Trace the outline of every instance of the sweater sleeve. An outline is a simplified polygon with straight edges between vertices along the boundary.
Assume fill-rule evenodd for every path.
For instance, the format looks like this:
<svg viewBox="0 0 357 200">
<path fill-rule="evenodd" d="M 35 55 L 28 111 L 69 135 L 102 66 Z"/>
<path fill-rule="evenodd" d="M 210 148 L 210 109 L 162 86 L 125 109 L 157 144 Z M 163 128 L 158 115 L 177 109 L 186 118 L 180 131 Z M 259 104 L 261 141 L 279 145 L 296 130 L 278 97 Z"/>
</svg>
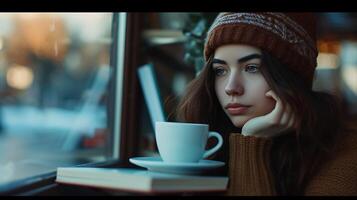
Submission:
<svg viewBox="0 0 357 200">
<path fill-rule="evenodd" d="M 244 136 L 240 134 L 234 133 L 229 136 L 229 183 L 227 193 L 227 195 L 241 195 L 245 196 L 252 195 L 256 196 L 259 195 L 275 195 L 275 190 L 273 178 L 270 167 L 269 157 L 272 141 L 269 139 L 253 137 L 254 136 Z"/>
<path fill-rule="evenodd" d="M 340 148 L 329 161 L 325 162 L 319 171 L 315 176 L 311 178 L 305 190 L 305 194 L 310 196 L 315 195 L 325 195 L 340 196 L 344 195 L 351 196 L 357 196 L 357 134 L 351 137 L 346 137 L 345 141 L 340 145 Z"/>
</svg>

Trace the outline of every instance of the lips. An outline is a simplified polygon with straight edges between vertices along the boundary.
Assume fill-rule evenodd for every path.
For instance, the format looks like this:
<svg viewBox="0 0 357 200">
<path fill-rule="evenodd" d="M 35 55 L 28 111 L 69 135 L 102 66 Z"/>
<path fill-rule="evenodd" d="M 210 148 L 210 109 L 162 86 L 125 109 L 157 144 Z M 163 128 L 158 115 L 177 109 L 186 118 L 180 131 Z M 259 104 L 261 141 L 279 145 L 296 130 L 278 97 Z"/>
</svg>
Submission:
<svg viewBox="0 0 357 200">
<path fill-rule="evenodd" d="M 251 106 L 235 103 L 229 103 L 229 105 L 228 103 L 226 107 L 225 105 L 225 108 L 230 115 L 241 115 L 245 113 L 248 109 Z"/>
</svg>

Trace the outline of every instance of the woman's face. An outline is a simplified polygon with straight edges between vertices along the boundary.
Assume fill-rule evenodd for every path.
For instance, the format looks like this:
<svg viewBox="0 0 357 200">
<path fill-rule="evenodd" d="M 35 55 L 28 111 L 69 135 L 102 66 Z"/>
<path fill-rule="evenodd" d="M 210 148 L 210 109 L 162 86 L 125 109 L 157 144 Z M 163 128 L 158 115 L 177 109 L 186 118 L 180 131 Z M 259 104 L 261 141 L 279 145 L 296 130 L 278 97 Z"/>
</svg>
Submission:
<svg viewBox="0 0 357 200">
<path fill-rule="evenodd" d="M 224 45 L 216 49 L 212 65 L 215 76 L 215 91 L 222 108 L 232 122 L 237 127 L 242 127 L 249 120 L 255 117 L 264 115 L 272 111 L 275 105 L 275 101 L 271 98 L 265 96 L 265 93 L 271 89 L 260 71 L 262 54 L 261 50 L 252 46 L 235 44 L 233 45 Z"/>
</svg>

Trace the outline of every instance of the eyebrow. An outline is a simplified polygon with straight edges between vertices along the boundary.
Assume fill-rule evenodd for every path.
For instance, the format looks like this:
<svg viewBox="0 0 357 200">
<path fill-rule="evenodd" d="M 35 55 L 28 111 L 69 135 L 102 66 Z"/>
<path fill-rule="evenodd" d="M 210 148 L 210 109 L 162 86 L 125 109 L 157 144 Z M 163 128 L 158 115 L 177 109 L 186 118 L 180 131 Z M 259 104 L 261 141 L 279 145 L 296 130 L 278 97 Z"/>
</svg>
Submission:
<svg viewBox="0 0 357 200">
<path fill-rule="evenodd" d="M 243 63 L 249 60 L 257 58 L 261 58 L 263 56 L 260 54 L 250 54 L 252 55 L 245 56 L 239 59 L 238 58 L 238 63 Z M 214 63 L 221 64 L 228 64 L 223 60 L 222 60 L 214 58 L 212 62 L 212 64 L 216 64 Z"/>
</svg>

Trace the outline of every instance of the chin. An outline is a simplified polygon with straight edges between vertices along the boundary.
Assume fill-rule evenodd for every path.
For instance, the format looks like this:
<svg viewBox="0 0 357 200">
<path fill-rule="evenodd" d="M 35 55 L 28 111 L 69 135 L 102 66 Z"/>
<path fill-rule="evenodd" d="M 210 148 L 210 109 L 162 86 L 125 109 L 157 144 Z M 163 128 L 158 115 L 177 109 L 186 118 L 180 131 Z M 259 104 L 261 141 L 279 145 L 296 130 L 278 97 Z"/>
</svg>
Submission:
<svg viewBox="0 0 357 200">
<path fill-rule="evenodd" d="M 230 119 L 234 126 L 238 128 L 242 128 L 246 122 L 250 119 L 248 116 L 230 116 Z"/>
</svg>

